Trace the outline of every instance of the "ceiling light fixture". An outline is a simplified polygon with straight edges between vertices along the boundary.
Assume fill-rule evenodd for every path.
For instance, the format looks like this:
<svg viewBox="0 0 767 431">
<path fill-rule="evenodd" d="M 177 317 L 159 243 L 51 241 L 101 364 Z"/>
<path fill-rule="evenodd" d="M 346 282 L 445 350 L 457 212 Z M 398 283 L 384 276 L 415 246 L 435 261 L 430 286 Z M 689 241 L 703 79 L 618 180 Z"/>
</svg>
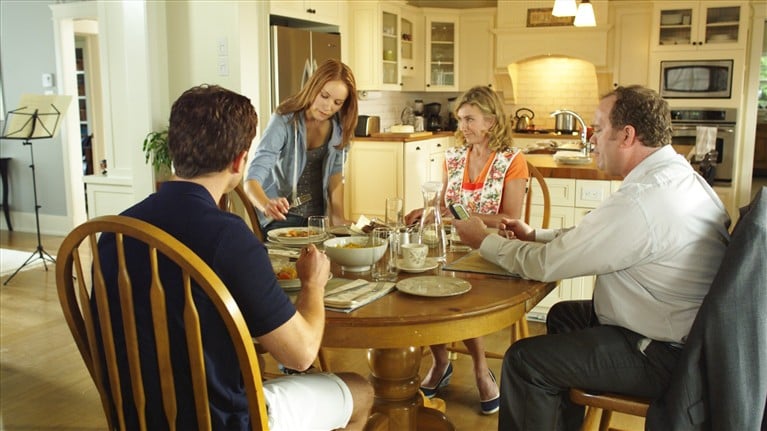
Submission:
<svg viewBox="0 0 767 431">
<path fill-rule="evenodd" d="M 596 25 L 595 17 L 593 7 L 589 0 L 582 0 L 580 5 L 578 7 L 574 22 L 574 26 L 579 27 L 595 27 Z"/>
<path fill-rule="evenodd" d="M 554 6 L 552 11 L 552 15 L 557 17 L 570 16 L 575 16 L 577 11 L 576 0 L 555 0 Z"/>
</svg>

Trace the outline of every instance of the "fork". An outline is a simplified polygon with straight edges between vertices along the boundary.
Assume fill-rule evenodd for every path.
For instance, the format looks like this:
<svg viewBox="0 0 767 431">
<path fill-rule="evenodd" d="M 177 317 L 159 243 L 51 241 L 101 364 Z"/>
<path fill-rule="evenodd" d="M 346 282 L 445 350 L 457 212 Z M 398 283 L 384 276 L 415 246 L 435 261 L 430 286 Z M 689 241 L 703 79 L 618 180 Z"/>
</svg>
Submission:
<svg viewBox="0 0 767 431">
<path fill-rule="evenodd" d="M 306 203 L 311 200 L 311 195 L 309 194 L 305 194 L 303 195 L 297 196 L 295 200 L 292 202 L 290 207 L 292 208 L 300 206 Z"/>
<path fill-rule="evenodd" d="M 377 282 L 374 288 L 369 291 L 365 292 L 362 293 L 350 299 L 350 301 L 354 301 L 358 299 L 381 290 L 385 287 L 385 282 Z"/>
</svg>

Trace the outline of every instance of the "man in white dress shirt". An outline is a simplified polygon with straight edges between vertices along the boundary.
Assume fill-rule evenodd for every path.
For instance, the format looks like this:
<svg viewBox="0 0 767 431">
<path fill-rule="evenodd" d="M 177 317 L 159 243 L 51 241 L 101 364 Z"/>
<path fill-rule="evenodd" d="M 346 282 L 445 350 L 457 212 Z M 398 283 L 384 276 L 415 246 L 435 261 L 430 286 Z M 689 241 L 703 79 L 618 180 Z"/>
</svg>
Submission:
<svg viewBox="0 0 767 431">
<path fill-rule="evenodd" d="M 693 321 L 723 257 L 729 238 L 729 218 L 720 200 L 702 177 L 671 146 L 671 123 L 668 105 L 656 92 L 639 86 L 620 87 L 601 99 L 595 114 L 594 134 L 591 139 L 598 168 L 611 175 L 625 177 L 621 187 L 572 229 L 535 229 L 518 220 L 504 219 L 497 234 L 488 234 L 479 218 L 453 222 L 462 241 L 479 250 L 484 258 L 526 278 L 549 281 L 587 275 L 597 275 L 593 300 L 560 302 L 550 309 L 547 319 L 548 335 L 520 340 L 508 350 L 503 361 L 499 430 L 577 430 L 583 420 L 583 409 L 568 401 L 568 389 L 574 387 L 656 398 L 663 393 Z"/>
</svg>

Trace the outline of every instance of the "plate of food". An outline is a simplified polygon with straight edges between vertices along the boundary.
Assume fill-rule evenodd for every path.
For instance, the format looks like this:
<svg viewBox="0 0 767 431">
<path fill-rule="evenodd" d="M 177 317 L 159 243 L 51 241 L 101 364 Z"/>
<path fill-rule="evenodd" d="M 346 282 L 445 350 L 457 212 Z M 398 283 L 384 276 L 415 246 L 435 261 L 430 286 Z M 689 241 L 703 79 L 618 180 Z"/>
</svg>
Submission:
<svg viewBox="0 0 767 431">
<path fill-rule="evenodd" d="M 276 258 L 271 258 L 272 267 L 279 285 L 287 292 L 294 292 L 299 291 L 301 287 L 301 283 L 298 277 L 295 262 L 286 259 Z M 333 277 L 331 272 L 328 279 Z"/>
<path fill-rule="evenodd" d="M 400 291 L 411 295 L 431 297 L 445 297 L 459 295 L 468 292 L 472 286 L 467 280 L 441 276 L 420 276 L 418 277 L 413 277 L 398 281 L 395 287 Z"/>
<path fill-rule="evenodd" d="M 302 245 L 321 241 L 326 239 L 327 234 L 323 232 L 319 233 L 307 227 L 289 227 L 285 228 L 280 228 L 269 231 L 267 235 L 270 241 L 286 244 L 300 244 Z"/>
</svg>

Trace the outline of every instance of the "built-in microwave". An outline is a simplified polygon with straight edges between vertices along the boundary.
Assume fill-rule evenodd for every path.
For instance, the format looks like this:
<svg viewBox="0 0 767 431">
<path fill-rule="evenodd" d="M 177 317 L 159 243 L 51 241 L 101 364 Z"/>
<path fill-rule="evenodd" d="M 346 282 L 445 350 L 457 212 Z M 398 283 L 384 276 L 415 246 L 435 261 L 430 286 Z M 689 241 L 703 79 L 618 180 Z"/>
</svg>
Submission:
<svg viewBox="0 0 767 431">
<path fill-rule="evenodd" d="M 683 61 L 661 61 L 660 80 L 660 94 L 663 98 L 704 99 L 726 99 L 731 98 L 733 77 L 733 60 L 687 60 Z"/>
</svg>

